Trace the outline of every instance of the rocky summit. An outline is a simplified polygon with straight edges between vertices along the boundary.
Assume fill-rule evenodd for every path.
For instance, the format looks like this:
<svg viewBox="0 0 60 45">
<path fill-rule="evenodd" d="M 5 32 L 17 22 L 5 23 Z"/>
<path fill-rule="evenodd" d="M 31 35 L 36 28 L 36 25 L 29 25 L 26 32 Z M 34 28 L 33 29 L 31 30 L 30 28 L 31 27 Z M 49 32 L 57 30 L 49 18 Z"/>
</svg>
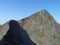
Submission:
<svg viewBox="0 0 60 45">
<path fill-rule="evenodd" d="M 60 24 L 57 23 L 51 15 L 52 14 L 47 13 L 49 12 L 44 9 L 40 11 L 36 13 L 35 13 L 30 16 L 18 21 L 16 21 L 12 20 L 4 24 L 5 25 L 0 26 L 0 45 L 60 45 Z"/>
</svg>

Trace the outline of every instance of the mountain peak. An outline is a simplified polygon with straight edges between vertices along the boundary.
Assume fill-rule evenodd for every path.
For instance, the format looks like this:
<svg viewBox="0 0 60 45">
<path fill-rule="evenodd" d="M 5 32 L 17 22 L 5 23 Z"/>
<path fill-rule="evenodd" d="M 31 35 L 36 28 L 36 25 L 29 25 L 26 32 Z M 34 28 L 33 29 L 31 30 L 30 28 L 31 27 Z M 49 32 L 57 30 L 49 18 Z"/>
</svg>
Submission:
<svg viewBox="0 0 60 45">
<path fill-rule="evenodd" d="M 4 35 L 6 35 L 8 30 L 13 31 L 11 32 L 12 36 L 15 36 L 19 38 L 17 39 L 15 37 L 13 38 L 15 43 L 15 38 L 17 41 L 16 42 L 19 42 L 20 43 L 19 41 L 20 40 L 20 37 L 22 37 L 22 39 L 24 39 L 24 40 L 28 38 L 25 38 L 26 36 L 25 33 L 23 31 L 26 31 L 29 37 L 36 45 L 60 45 L 60 27 L 57 22 L 54 19 L 48 12 L 47 10 L 44 9 L 43 10 L 39 11 L 38 12 L 31 15 L 32 16 L 27 17 L 17 22 L 14 21 L 14 23 L 13 24 L 9 23 L 8 24 L 7 23 L 5 24 L 0 28 L 0 37 L 2 39 L 4 37 Z M 15 23 L 18 23 L 19 25 L 18 27 L 17 24 L 15 24 Z M 8 25 L 10 24 L 11 26 L 9 27 Z M 15 35 L 13 35 L 13 33 L 12 32 L 14 32 Z M 21 27 L 22 29 L 18 28 Z M 10 30 L 12 28 L 12 30 Z M 30 45 L 32 45 L 31 43 Z M 15 44 L 18 45 L 18 44 Z M 13 26 L 13 28 L 12 27 Z M 14 30 L 16 30 L 14 31 Z M 18 32 L 20 32 L 18 33 Z M 18 34 L 16 35 L 16 34 Z M 11 28 L 10 27 L 11 27 Z M 15 28 L 16 27 L 16 28 Z M 23 30 L 22 30 L 23 29 Z M 21 30 L 21 31 L 20 30 Z M 10 33 L 9 33 L 10 34 Z M 10 36 L 10 35 L 9 36 Z M 21 36 L 20 35 L 21 35 Z M 20 36 L 20 37 L 19 37 Z M 11 38 L 10 38 L 11 39 Z M 24 41 L 25 42 L 25 41 Z M 29 44 L 29 43 L 28 43 Z M 22 44 L 23 45 L 23 44 Z M 25 45 L 25 44 L 24 44 Z M 27 45 L 27 44 L 26 44 Z"/>
<path fill-rule="evenodd" d="M 35 13 L 28 17 L 22 20 L 21 24 L 20 22 L 21 27 L 23 27 L 28 33 L 31 38 L 31 40 L 32 38 L 34 42 L 38 45 L 56 45 L 54 44 L 59 45 L 60 45 L 60 41 L 56 41 L 60 39 L 55 38 L 57 37 L 60 38 L 57 33 L 57 29 L 58 30 L 60 30 L 58 25 L 54 19 L 49 13 L 47 10 L 43 9 L 44 10 L 39 11 L 36 13 Z M 58 32 L 59 32 L 60 31 L 58 31 Z M 46 40 L 47 40 L 47 41 L 46 42 Z M 52 41 L 52 42 L 51 43 L 51 41 Z M 47 44 L 47 42 L 48 42 L 48 43 Z M 56 44 L 56 42 L 57 42 L 57 43 Z"/>
<path fill-rule="evenodd" d="M 40 19 L 40 22 L 44 23 L 48 23 L 48 22 L 53 23 L 55 22 L 54 18 L 51 16 L 47 10 L 43 9 L 43 10 L 37 12 L 28 17 L 25 18 L 20 21 L 21 23 L 21 21 L 32 20 L 36 22 L 39 22 Z M 47 21 L 47 22 L 46 22 L 46 21 Z"/>
<path fill-rule="evenodd" d="M 47 13 L 49 12 L 45 9 L 41 9 L 43 10 L 36 12 L 39 13 Z"/>
<path fill-rule="evenodd" d="M 38 15 L 43 16 L 48 16 L 52 17 L 46 9 L 44 9 L 42 10 L 37 12 L 31 15 L 30 17 L 33 16 L 40 16 Z"/>
<path fill-rule="evenodd" d="M 48 10 L 44 9 L 40 11 L 47 12 L 47 11 Z"/>
</svg>

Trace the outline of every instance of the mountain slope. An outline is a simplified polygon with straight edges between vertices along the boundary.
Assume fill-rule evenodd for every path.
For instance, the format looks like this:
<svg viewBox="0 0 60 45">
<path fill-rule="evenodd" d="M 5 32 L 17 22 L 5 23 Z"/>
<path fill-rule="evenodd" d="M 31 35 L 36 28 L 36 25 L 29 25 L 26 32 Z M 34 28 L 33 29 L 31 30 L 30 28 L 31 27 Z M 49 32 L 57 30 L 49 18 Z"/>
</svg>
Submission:
<svg viewBox="0 0 60 45">
<path fill-rule="evenodd" d="M 31 16 L 21 20 L 20 22 L 19 20 L 20 25 L 27 31 L 30 36 L 33 41 L 34 39 L 34 42 L 38 45 L 60 45 L 60 35 L 59 37 L 60 34 L 57 33 L 60 33 L 59 30 L 60 32 L 60 26 L 58 26 L 58 24 L 48 12 L 44 9 L 45 10 L 43 10 L 32 15 Z"/>
<path fill-rule="evenodd" d="M 32 40 L 34 40 L 32 41 L 36 43 L 36 45 L 60 45 L 60 26 L 48 12 L 44 9 L 30 16 L 23 19 L 19 21 L 18 22 L 23 29 L 28 33 L 31 39 Z M 6 24 L 1 27 L 3 28 L 0 28 L 0 39 L 5 35 L 9 28 L 8 24 L 9 25 L 7 22 Z"/>
</svg>

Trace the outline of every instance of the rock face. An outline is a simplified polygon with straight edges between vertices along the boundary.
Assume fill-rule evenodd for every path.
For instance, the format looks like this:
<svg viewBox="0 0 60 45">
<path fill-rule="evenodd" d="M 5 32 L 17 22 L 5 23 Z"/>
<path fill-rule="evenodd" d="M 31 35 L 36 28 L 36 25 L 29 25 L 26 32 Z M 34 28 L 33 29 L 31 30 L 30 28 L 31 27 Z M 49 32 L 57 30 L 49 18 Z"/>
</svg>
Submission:
<svg viewBox="0 0 60 45">
<path fill-rule="evenodd" d="M 12 35 L 12 37 L 13 37 L 14 41 L 11 40 L 11 41 L 8 41 L 10 45 L 12 44 L 12 45 L 14 45 L 15 43 L 13 44 L 13 42 L 18 41 L 16 42 L 16 45 L 21 45 L 20 41 L 22 42 L 22 45 L 29 45 L 30 44 L 30 45 L 60 45 L 60 25 L 54 20 L 54 18 L 44 9 L 28 17 L 23 19 L 22 20 L 18 21 L 19 24 L 18 25 L 20 25 L 20 27 L 19 26 L 15 25 L 15 23 L 12 24 L 12 25 L 9 26 L 9 23 L 4 24 L 0 29 L 0 40 L 4 41 L 3 40 L 5 41 L 5 37 L 6 37 L 6 39 L 8 39 L 6 36 L 6 35 L 9 35 L 8 37 L 9 37 L 9 39 L 11 39 L 11 36 L 10 35 Z M 10 33 L 8 33 L 10 29 Z M 15 33 L 12 32 L 14 31 Z M 16 35 L 15 37 L 13 36 Z M 21 41 L 22 38 L 22 41 Z M 14 27 L 14 26 L 16 26 Z M 17 27 L 15 28 L 15 27 Z M 11 29 L 11 28 L 13 28 Z M 22 31 L 22 30 L 24 30 Z M 22 32 L 24 32 L 22 33 Z M 10 33 L 12 33 L 10 34 Z M 15 34 L 13 35 L 13 34 Z M 14 26 L 13 25 L 14 25 Z M 11 27 L 11 28 L 10 27 Z M 15 30 L 15 31 L 14 30 Z M 18 33 L 17 32 L 18 32 Z M 17 38 L 17 39 L 16 39 Z M 16 40 L 15 39 L 16 39 Z M 26 40 L 27 39 L 27 40 Z M 24 42 L 24 43 L 23 43 Z"/>
<path fill-rule="evenodd" d="M 43 10 L 32 15 L 31 16 L 21 20 L 20 22 L 19 20 L 19 22 L 21 26 L 22 27 L 26 30 L 33 41 L 38 45 L 60 45 L 60 26 L 59 25 L 48 12 L 44 9 L 45 10 Z"/>
</svg>

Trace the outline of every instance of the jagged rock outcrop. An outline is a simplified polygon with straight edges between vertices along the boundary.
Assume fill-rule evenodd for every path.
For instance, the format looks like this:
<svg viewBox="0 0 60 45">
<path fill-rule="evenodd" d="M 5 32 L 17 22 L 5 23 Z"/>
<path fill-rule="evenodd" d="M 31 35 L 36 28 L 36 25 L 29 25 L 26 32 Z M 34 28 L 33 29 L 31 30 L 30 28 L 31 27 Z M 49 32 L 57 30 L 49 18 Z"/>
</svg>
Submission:
<svg viewBox="0 0 60 45">
<path fill-rule="evenodd" d="M 44 9 L 28 17 L 25 18 L 19 21 L 18 22 L 21 28 L 22 27 L 22 29 L 24 29 L 27 32 L 28 35 L 30 35 L 28 36 L 30 41 L 32 42 L 35 42 L 33 43 L 34 45 L 36 44 L 36 45 L 60 45 L 60 25 L 54 20 L 54 18 Z M 4 24 L 0 29 L 0 41 L 5 36 L 10 28 L 9 28 L 8 24 L 9 25 L 9 23 Z M 26 37 L 23 32 L 23 34 L 24 36 L 23 37 Z M 20 32 L 17 36 L 19 36 L 19 34 L 21 34 Z M 24 38 L 21 38 L 25 40 Z M 19 42 L 17 42 L 19 44 Z M 30 45 L 32 45 L 31 43 Z M 19 41 L 19 40 L 16 40 Z M 34 44 L 34 43 L 36 43 Z M 17 30 L 17 29 L 16 29 Z M 12 31 L 12 30 L 11 31 Z M 16 31 L 15 31 L 16 32 Z M 18 31 L 19 32 L 19 31 Z M 20 31 L 21 32 L 21 31 Z M 20 36 L 21 37 L 21 36 Z M 31 40 L 30 40 L 31 39 Z M 32 41 L 31 40 L 32 40 Z M 27 43 L 27 42 L 26 42 Z M 27 45 L 27 44 L 26 44 Z"/>
</svg>

